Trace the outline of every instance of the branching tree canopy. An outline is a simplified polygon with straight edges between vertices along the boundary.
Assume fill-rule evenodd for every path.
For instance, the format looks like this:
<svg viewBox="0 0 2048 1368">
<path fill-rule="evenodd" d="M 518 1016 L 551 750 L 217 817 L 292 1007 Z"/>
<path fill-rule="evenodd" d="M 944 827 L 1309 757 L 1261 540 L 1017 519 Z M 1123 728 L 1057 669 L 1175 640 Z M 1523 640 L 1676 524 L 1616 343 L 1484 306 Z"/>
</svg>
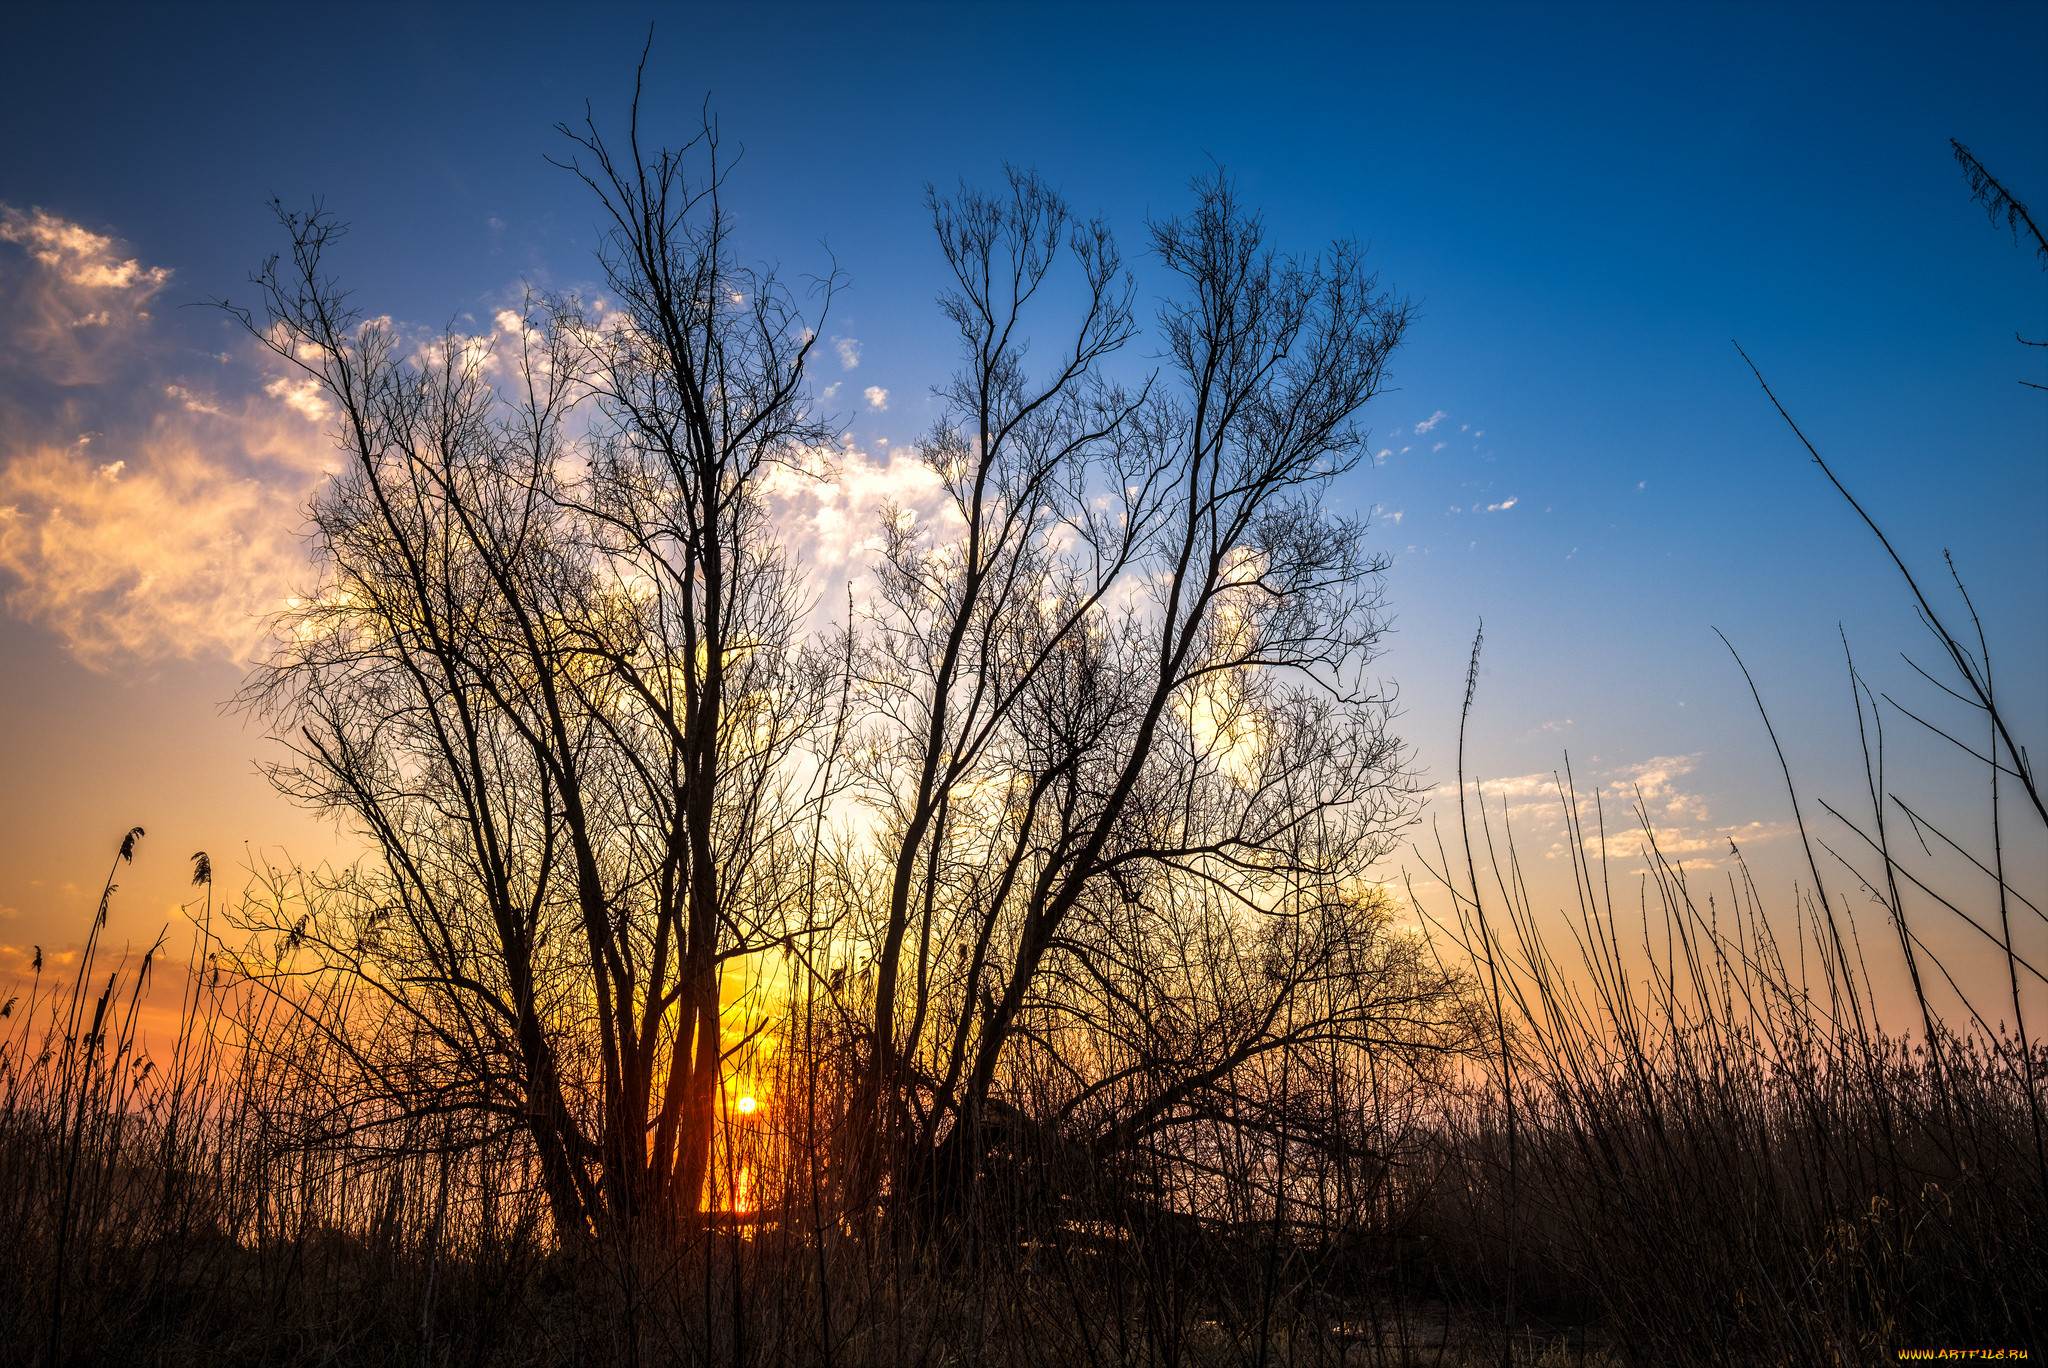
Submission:
<svg viewBox="0 0 2048 1368">
<path fill-rule="evenodd" d="M 531 1133 L 559 1227 L 578 1232 L 699 1206 L 709 1160 L 720 1060 L 720 965 L 788 933 L 780 891 L 764 878 L 815 798 L 789 760 L 820 721 L 824 678 L 797 638 L 800 585 L 763 523 L 758 490 L 765 465 L 829 436 L 804 394 L 811 318 L 776 278 L 734 262 L 714 129 L 687 149 L 620 166 L 594 127 L 569 134 L 610 224 L 600 259 L 616 308 L 589 315 L 568 299 L 532 300 L 512 357 L 454 335 L 404 354 L 389 325 L 354 312 L 322 264 L 340 229 L 325 214 L 283 215 L 293 253 L 260 273 L 266 309 L 248 325 L 330 396 L 349 463 L 312 510 L 326 583 L 282 621 L 275 657 L 251 679 L 247 699 L 284 723 L 296 759 L 274 773 L 289 794 L 348 814 L 376 844 L 379 868 L 300 934 L 352 975 L 363 1004 L 346 1029 L 351 1056 L 389 1093 L 381 1119 L 458 1111 Z"/>
<path fill-rule="evenodd" d="M 1340 1038 L 1360 1043 L 1445 987 L 1389 946 L 1383 905 L 1365 881 L 1409 798 L 1387 708 L 1364 674 L 1381 632 L 1381 560 L 1362 551 L 1363 522 L 1329 514 L 1321 496 L 1362 450 L 1355 419 L 1376 391 L 1412 314 L 1365 273 L 1353 243 L 1311 262 L 1277 255 L 1223 174 L 1197 183 L 1191 213 L 1151 226 L 1152 251 L 1180 286 L 1157 314 L 1168 366 L 1132 389 L 1104 378 L 1103 362 L 1136 334 L 1131 288 L 1106 225 L 1078 222 L 1038 177 L 1012 173 L 1007 194 L 930 198 L 938 239 L 956 283 L 941 305 L 960 336 L 965 365 L 942 394 L 950 409 L 921 450 L 951 497 L 960 527 L 937 532 L 890 513 L 858 668 L 867 721 L 856 768 L 884 832 L 874 956 L 872 1135 L 906 1180 L 928 1170 L 956 1184 L 973 1169 L 1005 1063 L 1021 1052 L 1041 1057 L 1024 1073 L 1061 1079 L 1057 1109 L 1112 1149 L 1199 1114 L 1241 1069 L 1268 1053 Z M 1027 328 L 1063 251 L 1082 282 L 1075 316 L 1049 324 L 1064 345 L 1039 375 L 1026 368 Z"/>
<path fill-rule="evenodd" d="M 1339 1109 L 1303 1086 L 1345 1050 L 1401 1061 L 1459 1048 L 1454 983 L 1399 934 L 1370 874 L 1412 801 L 1388 700 L 1367 673 L 1383 631 L 1381 560 L 1325 496 L 1364 450 L 1358 423 L 1412 317 L 1345 242 L 1312 259 L 1280 255 L 1222 173 L 1197 182 L 1188 214 L 1150 225 L 1150 254 L 1174 285 L 1155 315 L 1159 370 L 1120 379 L 1111 366 L 1140 334 L 1135 285 L 1106 223 L 1080 220 L 1036 174 L 928 202 L 954 287 L 939 301 L 964 357 L 921 453 L 958 516 L 940 523 L 881 508 L 872 589 L 840 634 L 810 639 L 807 568 L 778 542 L 765 493 L 774 466 L 811 468 L 836 431 L 810 407 L 806 366 L 837 276 L 804 295 L 736 259 L 714 125 L 683 150 L 641 154 L 637 118 L 622 158 L 590 123 L 562 130 L 607 226 L 599 257 L 609 307 L 539 296 L 493 341 L 454 334 L 414 344 L 352 306 L 326 264 L 341 229 L 326 213 L 280 213 L 292 250 L 264 267 L 247 327 L 327 394 L 346 464 L 311 509 L 322 583 L 288 612 L 245 694 L 290 747 L 276 784 L 363 831 L 375 855 L 296 910 L 251 906 L 250 976 L 299 1005 L 321 1045 L 295 1054 L 324 1135 L 369 1144 L 392 1126 L 440 1125 L 449 1143 L 507 1133 L 528 1144 L 563 1240 L 683 1225 L 705 1208 L 731 1040 L 720 983 L 732 959 L 775 949 L 825 988 L 842 1023 L 836 1199 L 858 1207 L 907 1193 L 957 1197 L 1021 1126 L 1108 1163 L 1222 1123 L 1312 1137 Z"/>
</svg>

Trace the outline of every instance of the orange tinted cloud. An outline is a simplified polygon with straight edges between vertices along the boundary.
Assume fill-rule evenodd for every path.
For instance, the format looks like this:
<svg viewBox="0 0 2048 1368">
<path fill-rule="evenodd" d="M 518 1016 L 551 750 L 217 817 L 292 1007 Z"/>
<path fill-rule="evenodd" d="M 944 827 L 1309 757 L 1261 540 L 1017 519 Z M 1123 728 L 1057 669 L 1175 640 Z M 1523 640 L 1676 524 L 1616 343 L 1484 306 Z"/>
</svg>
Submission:
<svg viewBox="0 0 2048 1368">
<path fill-rule="evenodd" d="M 36 208 L 26 213 L 0 205 L 0 241 L 20 248 L 26 270 L 7 272 L 16 278 L 7 292 L 0 348 L 21 354 L 46 381 L 63 386 L 97 383 L 105 376 L 109 354 L 150 318 L 147 306 L 169 283 L 169 269 L 142 267 L 135 258 L 123 256 L 114 240 Z"/>
<path fill-rule="evenodd" d="M 40 211 L 0 208 L 0 275 L 0 359 L 9 371 L 0 399 L 6 421 L 0 440 L 0 598 L 10 613 L 53 629 L 82 663 L 103 670 L 129 659 L 222 657 L 243 660 L 261 637 L 262 620 L 308 577 L 298 532 L 302 508 L 333 457 L 320 424 L 325 410 L 299 377 L 265 377 L 252 366 L 225 368 L 200 384 L 169 372 L 169 363 L 193 355 L 160 337 L 147 306 L 167 285 L 171 273 L 124 255 L 114 239 Z M 222 398 L 209 385 L 242 383 L 246 394 Z"/>
<path fill-rule="evenodd" d="M 286 465 L 283 478 L 249 477 L 229 468 L 192 427 L 168 418 L 115 461 L 100 463 L 84 448 L 41 446 L 9 453 L 0 474 L 0 566 L 10 577 L 4 600 L 9 612 L 57 631 L 81 662 L 108 669 L 124 655 L 147 659 L 214 655 L 243 660 L 260 635 L 262 616 L 276 609 L 304 575 L 305 558 L 296 533 L 300 507 L 312 483 L 304 472 Z"/>
<path fill-rule="evenodd" d="M 1716 823 L 1704 797 L 1687 782 L 1702 756 L 1666 756 L 1578 775 L 1577 798 L 1586 854 L 1597 858 L 1601 849 L 1600 823 L 1605 822 L 1605 849 L 1610 856 L 1633 855 L 1645 849 L 1643 820 L 1646 816 L 1658 850 L 1668 859 L 1684 861 L 1688 868 L 1713 868 L 1729 856 L 1731 842 L 1742 848 L 1793 834 L 1791 821 Z M 1525 856 L 1539 851 L 1546 859 L 1561 859 L 1569 852 L 1572 835 L 1566 826 L 1562 770 L 1487 780 L 1465 791 L 1475 805 L 1483 793 L 1488 820 L 1505 822 Z M 1441 784 L 1430 791 L 1431 807 L 1455 828 L 1458 798 L 1456 784 Z M 1470 808 L 1471 825 L 1479 841 L 1479 809 Z M 1596 793 L 1604 805 L 1597 816 L 1593 804 Z"/>
</svg>

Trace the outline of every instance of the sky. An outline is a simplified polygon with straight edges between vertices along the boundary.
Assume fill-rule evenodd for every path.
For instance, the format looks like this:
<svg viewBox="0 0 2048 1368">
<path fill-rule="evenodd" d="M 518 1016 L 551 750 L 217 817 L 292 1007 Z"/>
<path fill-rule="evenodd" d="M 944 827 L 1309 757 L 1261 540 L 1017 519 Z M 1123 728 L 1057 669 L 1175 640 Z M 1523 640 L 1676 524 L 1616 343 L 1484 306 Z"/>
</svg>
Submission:
<svg viewBox="0 0 2048 1368">
<path fill-rule="evenodd" d="M 842 270 L 816 384 L 854 444 L 830 554 L 856 566 L 872 496 L 939 412 L 930 391 L 953 366 L 925 186 L 993 185 L 1007 163 L 1040 170 L 1082 214 L 1106 216 L 1146 291 L 1145 223 L 1181 209 L 1190 179 L 1220 164 L 1290 252 L 1353 236 L 1418 316 L 1367 421 L 1374 455 L 1332 490 L 1332 503 L 1371 516 L 1395 619 L 1377 668 L 1397 693 L 1432 820 L 1445 814 L 1472 635 L 1485 622 L 1484 666 L 1466 743 L 1468 772 L 1499 783 L 1540 873 L 1563 869 L 1551 774 L 1564 765 L 1623 809 L 1641 793 L 1670 849 L 1716 878 L 1734 836 L 1777 887 L 1802 874 L 1782 772 L 1722 632 L 1751 670 L 1805 798 L 1856 799 L 1863 779 L 1843 642 L 1874 687 L 1915 708 L 1943 706 L 1901 655 L 1932 662 L 1902 579 L 1804 452 L 1731 344 L 1738 340 L 1801 427 L 1933 588 L 1951 551 L 1985 624 L 2003 695 L 2022 740 L 2048 732 L 2048 393 L 2048 353 L 2014 339 L 2048 337 L 2048 274 L 1974 203 L 1947 140 L 1962 139 L 2040 219 L 2048 204 L 2048 7 L 2033 5 L 760 4 L 639 6 L 43 7 L 11 18 L 0 82 L 0 975 L 81 941 L 121 831 L 146 828 L 109 933 L 138 947 L 178 919 L 190 851 L 208 849 L 217 868 L 351 858 L 349 837 L 282 802 L 262 780 L 263 723 L 231 707 L 267 612 L 307 582 L 298 512 L 335 464 L 317 408 L 208 301 L 253 302 L 247 275 L 283 243 L 268 201 L 324 205 L 352 226 L 336 265 L 364 309 L 415 328 L 481 331 L 526 288 L 591 289 L 595 204 L 564 170 L 563 119 L 618 130 L 651 21 L 642 127 L 680 143 L 707 109 L 739 162 L 728 185 L 743 248 L 796 280 Z M 1981 837 L 1981 787 L 1939 742 L 1891 717 L 1894 782 Z M 2012 854 L 2037 901 L 2047 876 L 2038 832 Z M 1950 944 L 1966 977 L 2004 970 L 1959 930 Z"/>
</svg>

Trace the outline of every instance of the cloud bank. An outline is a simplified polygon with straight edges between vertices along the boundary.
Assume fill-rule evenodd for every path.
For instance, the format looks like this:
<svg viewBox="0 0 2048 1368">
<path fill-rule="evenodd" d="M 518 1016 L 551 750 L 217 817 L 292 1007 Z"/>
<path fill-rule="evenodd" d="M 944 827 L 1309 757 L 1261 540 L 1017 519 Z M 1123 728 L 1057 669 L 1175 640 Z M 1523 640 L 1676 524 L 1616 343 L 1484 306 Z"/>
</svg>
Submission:
<svg viewBox="0 0 2048 1368">
<path fill-rule="evenodd" d="M 1687 782 L 1701 756 L 1657 756 L 1645 761 L 1579 774 L 1576 784 L 1577 818 L 1588 858 L 1599 860 L 1603 842 L 1608 859 L 1637 858 L 1647 853 L 1646 835 L 1653 832 L 1657 849 L 1669 860 L 1682 861 L 1688 869 L 1716 868 L 1729 859 L 1732 849 L 1785 836 L 1793 830 L 1790 822 L 1715 824 L 1706 801 Z M 1539 853 L 1545 860 L 1562 860 L 1570 853 L 1572 837 L 1565 819 L 1567 798 L 1561 770 L 1484 781 L 1467 787 L 1468 803 L 1476 804 L 1481 794 L 1497 839 L 1509 832 L 1525 857 Z M 1454 826 L 1459 794 L 1455 783 L 1432 788 L 1429 803 L 1438 814 L 1449 813 Z M 1480 840 L 1478 808 L 1470 811 L 1476 840 Z"/>
<path fill-rule="evenodd" d="M 95 670 L 173 658 L 245 660 L 262 635 L 262 620 L 308 577 L 298 532 L 300 511 L 333 461 L 318 400 L 301 379 L 262 373 L 251 346 L 236 355 L 205 353 L 160 324 L 151 307 L 172 283 L 169 268 L 144 265 L 113 238 L 42 210 L 0 206 L 0 600 L 11 614 L 53 630 L 77 659 Z"/>
</svg>

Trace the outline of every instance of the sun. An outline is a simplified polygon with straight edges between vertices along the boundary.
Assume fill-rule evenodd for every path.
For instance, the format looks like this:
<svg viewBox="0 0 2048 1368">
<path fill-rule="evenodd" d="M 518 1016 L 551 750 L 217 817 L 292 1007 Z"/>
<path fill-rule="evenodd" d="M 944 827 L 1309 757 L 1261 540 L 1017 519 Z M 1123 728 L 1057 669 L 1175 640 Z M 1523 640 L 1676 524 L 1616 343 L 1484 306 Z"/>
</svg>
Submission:
<svg viewBox="0 0 2048 1368">
<path fill-rule="evenodd" d="M 748 1095 L 738 1099 L 737 1108 L 742 1115 L 751 1115 L 757 1108 L 758 1104 L 754 1096 Z"/>
</svg>

